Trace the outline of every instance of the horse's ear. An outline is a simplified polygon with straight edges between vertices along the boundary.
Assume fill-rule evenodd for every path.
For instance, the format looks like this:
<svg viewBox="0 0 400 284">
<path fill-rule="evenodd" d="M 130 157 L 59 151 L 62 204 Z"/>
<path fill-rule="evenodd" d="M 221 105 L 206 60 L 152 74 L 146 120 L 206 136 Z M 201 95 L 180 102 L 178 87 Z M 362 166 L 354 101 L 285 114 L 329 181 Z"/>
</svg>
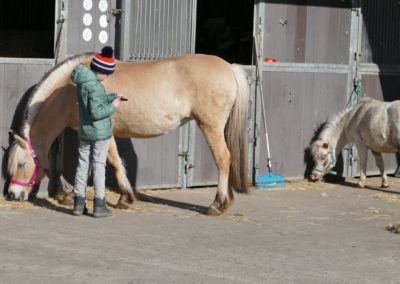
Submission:
<svg viewBox="0 0 400 284">
<path fill-rule="evenodd" d="M 21 147 L 25 149 L 27 148 L 27 145 L 24 139 L 20 136 L 15 133 L 16 132 L 11 131 L 10 132 L 13 136 L 17 144 Z"/>
<path fill-rule="evenodd" d="M 329 148 L 329 144 L 325 142 L 325 144 L 324 142 L 322 146 L 324 149 L 328 149 Z"/>
</svg>

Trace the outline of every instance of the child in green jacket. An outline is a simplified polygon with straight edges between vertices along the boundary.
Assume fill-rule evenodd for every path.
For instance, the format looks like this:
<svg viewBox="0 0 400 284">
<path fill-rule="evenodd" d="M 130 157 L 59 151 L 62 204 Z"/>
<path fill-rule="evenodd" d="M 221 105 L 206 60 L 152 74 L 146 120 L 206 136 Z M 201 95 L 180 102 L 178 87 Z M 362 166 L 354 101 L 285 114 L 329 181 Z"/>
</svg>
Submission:
<svg viewBox="0 0 400 284">
<path fill-rule="evenodd" d="M 109 144 L 109 140 L 112 136 L 112 122 L 111 117 L 118 107 L 122 98 L 113 93 L 107 95 L 104 87 L 101 82 L 114 72 L 115 68 L 115 64 L 112 47 L 107 46 L 102 49 L 101 54 L 96 54 L 92 60 L 90 65 L 90 69 L 80 63 L 72 72 L 72 80 L 77 86 L 77 97 L 79 108 L 79 118 L 80 122 L 79 131 L 79 137 L 80 141 L 79 150 L 79 160 L 75 178 L 74 195 L 74 204 L 73 215 L 78 216 L 87 211 L 85 204 L 85 194 L 90 164 L 93 172 L 94 194 L 94 198 L 93 217 L 104 217 L 111 216 L 111 210 L 106 207 L 105 196 L 105 170 Z"/>
</svg>

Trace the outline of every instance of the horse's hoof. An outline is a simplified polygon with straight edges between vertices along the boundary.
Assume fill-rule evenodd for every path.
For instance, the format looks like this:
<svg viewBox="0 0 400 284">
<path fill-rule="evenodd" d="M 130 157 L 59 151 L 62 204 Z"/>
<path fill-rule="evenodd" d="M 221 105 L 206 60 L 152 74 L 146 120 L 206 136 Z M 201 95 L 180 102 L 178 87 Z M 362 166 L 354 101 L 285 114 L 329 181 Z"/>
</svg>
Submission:
<svg viewBox="0 0 400 284">
<path fill-rule="evenodd" d="M 356 187 L 359 188 L 365 188 L 365 184 L 361 183 L 357 183 Z"/>
<path fill-rule="evenodd" d="M 123 198 L 121 196 L 116 205 L 116 208 L 121 209 L 127 209 L 131 208 L 131 207 L 133 203 L 133 201 L 129 202 L 130 201 L 125 199 L 127 198 Z"/>
<path fill-rule="evenodd" d="M 389 186 L 389 184 L 383 184 L 382 183 L 381 188 L 388 188 Z"/>
<path fill-rule="evenodd" d="M 223 212 L 222 212 L 213 205 L 210 205 L 208 208 L 208 209 L 206 213 L 206 215 L 211 216 L 219 216 L 223 214 Z"/>
<path fill-rule="evenodd" d="M 74 196 L 70 194 L 65 195 L 60 201 L 59 199 L 59 204 L 67 206 L 73 206 L 74 204 Z"/>
</svg>

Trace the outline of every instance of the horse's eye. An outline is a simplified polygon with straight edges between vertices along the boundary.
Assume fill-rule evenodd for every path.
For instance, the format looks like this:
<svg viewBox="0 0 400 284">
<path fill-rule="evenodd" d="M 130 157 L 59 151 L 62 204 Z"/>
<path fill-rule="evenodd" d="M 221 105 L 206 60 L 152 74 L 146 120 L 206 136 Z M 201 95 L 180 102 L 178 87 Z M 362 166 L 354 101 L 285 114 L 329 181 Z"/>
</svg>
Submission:
<svg viewBox="0 0 400 284">
<path fill-rule="evenodd" d="M 22 162 L 24 163 L 18 163 L 18 168 L 23 168 L 26 164 L 26 162 Z"/>
</svg>

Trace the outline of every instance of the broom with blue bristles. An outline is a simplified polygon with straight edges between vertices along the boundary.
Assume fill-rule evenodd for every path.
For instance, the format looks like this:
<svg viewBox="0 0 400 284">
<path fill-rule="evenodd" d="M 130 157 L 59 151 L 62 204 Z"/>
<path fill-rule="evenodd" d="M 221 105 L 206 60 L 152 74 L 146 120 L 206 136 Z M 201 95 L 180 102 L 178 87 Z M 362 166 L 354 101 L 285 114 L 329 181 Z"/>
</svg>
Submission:
<svg viewBox="0 0 400 284">
<path fill-rule="evenodd" d="M 254 36 L 256 56 L 256 68 L 261 101 L 262 117 L 264 127 L 266 143 L 267 151 L 267 163 L 268 173 L 266 173 L 256 176 L 256 186 L 260 188 L 280 188 L 285 187 L 284 178 L 283 176 L 277 173 L 272 172 L 272 165 L 271 158 L 269 141 L 267 125 L 264 100 L 263 95 L 263 89 L 261 81 L 261 76 L 259 59 L 258 46 L 256 39 Z"/>
</svg>

